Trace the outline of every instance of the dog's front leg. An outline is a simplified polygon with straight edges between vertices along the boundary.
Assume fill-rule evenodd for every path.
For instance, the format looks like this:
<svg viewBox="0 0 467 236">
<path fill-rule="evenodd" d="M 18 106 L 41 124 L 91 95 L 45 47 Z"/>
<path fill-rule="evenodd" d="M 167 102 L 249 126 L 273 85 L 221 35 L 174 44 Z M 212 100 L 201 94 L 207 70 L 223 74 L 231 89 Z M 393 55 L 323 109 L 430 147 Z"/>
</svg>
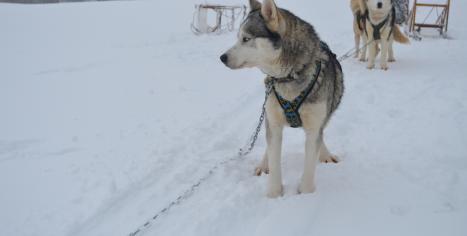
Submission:
<svg viewBox="0 0 467 236">
<path fill-rule="evenodd" d="M 319 138 L 320 134 L 319 130 L 305 130 L 306 134 L 305 154 L 305 158 L 304 171 L 299 188 L 299 193 L 310 193 L 314 192 L 315 188 L 314 180 L 316 167 L 319 155 L 320 143 L 319 143 L 321 139 Z"/>
<path fill-rule="evenodd" d="M 354 38 L 355 42 L 355 46 L 356 52 L 354 56 L 354 58 L 358 58 L 360 51 L 360 40 L 361 36 L 357 34 L 355 34 Z"/>
<path fill-rule="evenodd" d="M 361 33 L 358 28 L 358 26 L 354 21 L 354 26 L 353 24 L 354 30 L 354 36 L 355 48 L 356 52 L 354 56 L 354 58 L 358 58 L 360 52 L 359 47 L 360 49 L 360 40 L 362 36 L 361 37 Z"/>
<path fill-rule="evenodd" d="M 369 57 L 368 64 L 367 68 L 369 69 L 373 69 L 375 65 L 375 59 L 377 52 L 377 42 L 373 41 L 368 45 L 369 49 Z"/>
<path fill-rule="evenodd" d="M 366 62 L 367 46 L 368 48 L 367 41 L 368 41 L 367 37 L 363 34 L 362 35 L 362 41 L 364 46 L 363 47 L 361 50 L 360 59 L 360 61 L 364 62 L 365 60 Z"/>
<path fill-rule="evenodd" d="M 264 153 L 262 161 L 256 166 L 255 170 L 255 174 L 256 176 L 260 176 L 262 173 L 269 174 L 268 157 L 268 153 L 267 155 L 268 150 Z M 269 122 L 266 113 L 265 120 L 266 135 L 266 139 L 268 146 L 271 142 L 271 133 L 269 125 Z"/>
<path fill-rule="evenodd" d="M 269 127 L 270 136 L 267 141 L 268 141 L 267 145 L 267 154 L 269 170 L 267 196 L 271 198 L 275 198 L 282 195 L 282 188 L 281 165 L 281 156 L 282 138 L 283 126 L 274 126 L 269 123 Z"/>
<path fill-rule="evenodd" d="M 388 70 L 388 57 L 389 45 L 389 41 L 387 40 L 383 40 L 382 38 L 381 43 L 381 69 L 384 70 Z"/>
<path fill-rule="evenodd" d="M 393 49 L 393 40 L 391 39 L 388 44 L 389 49 L 387 50 L 389 50 L 388 55 L 388 62 L 395 62 L 395 59 Z"/>
</svg>

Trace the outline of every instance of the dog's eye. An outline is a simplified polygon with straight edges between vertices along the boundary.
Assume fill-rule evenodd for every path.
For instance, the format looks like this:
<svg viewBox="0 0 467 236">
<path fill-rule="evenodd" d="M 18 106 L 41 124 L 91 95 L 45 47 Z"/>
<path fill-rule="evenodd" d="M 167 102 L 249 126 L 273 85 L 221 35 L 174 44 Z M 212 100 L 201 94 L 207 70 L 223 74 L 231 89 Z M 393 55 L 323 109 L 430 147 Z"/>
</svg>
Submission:
<svg viewBox="0 0 467 236">
<path fill-rule="evenodd" d="M 242 41 L 245 43 L 250 41 L 251 39 L 252 38 L 244 37 L 243 37 Z"/>
</svg>

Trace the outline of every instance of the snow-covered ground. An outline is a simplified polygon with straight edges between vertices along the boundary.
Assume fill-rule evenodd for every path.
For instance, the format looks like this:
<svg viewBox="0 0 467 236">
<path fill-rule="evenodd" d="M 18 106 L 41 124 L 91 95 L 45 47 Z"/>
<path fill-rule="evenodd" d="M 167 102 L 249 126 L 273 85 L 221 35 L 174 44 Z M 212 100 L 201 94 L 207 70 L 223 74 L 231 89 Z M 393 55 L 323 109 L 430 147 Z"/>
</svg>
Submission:
<svg viewBox="0 0 467 236">
<path fill-rule="evenodd" d="M 46 5 L 0 5 L 0 235 L 77 235 L 127 235 L 176 198 L 218 163 L 231 158 L 246 141 L 257 120 L 264 94 L 263 75 L 257 70 L 230 71 L 219 62 L 218 56 L 235 42 L 235 33 L 218 36 L 193 36 L 189 29 L 194 1 L 140 1 L 100 2 Z M 438 235 L 467 236 L 467 54 L 466 1 L 453 1 L 450 23 L 449 39 L 426 38 L 407 46 L 395 45 L 396 61 L 388 71 L 367 70 L 363 64 L 353 59 L 344 62 L 346 91 L 342 105 L 324 134 L 330 148 L 343 160 L 337 165 L 320 164 L 317 174 L 317 190 L 314 194 L 297 195 L 296 190 L 302 170 L 304 138 L 300 130 L 287 129 L 284 138 L 283 164 L 285 197 L 271 200 L 265 197 L 266 177 L 253 177 L 253 170 L 266 146 L 262 135 L 255 150 L 246 160 L 232 161 L 221 167 L 185 201 L 162 216 L 141 235 L 308 235 Z M 351 15 L 347 1 L 329 1 L 279 0 L 278 5 L 289 9 L 313 24 L 322 37 L 339 56 L 353 46 Z"/>
</svg>

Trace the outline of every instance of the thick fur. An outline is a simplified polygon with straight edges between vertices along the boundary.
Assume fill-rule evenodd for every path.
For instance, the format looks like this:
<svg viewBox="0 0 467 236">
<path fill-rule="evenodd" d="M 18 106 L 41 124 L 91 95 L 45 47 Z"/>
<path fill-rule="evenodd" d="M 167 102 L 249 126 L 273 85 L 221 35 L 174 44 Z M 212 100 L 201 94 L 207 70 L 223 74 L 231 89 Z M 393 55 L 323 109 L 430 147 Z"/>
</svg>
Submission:
<svg viewBox="0 0 467 236">
<path fill-rule="evenodd" d="M 410 40 L 409 39 L 400 29 L 396 24 L 393 31 L 394 37 L 394 41 L 395 41 L 402 44 L 410 44 Z"/>
<path fill-rule="evenodd" d="M 238 35 L 238 42 L 221 57 L 222 62 L 231 69 L 238 69 L 248 67 L 257 67 L 267 75 L 266 80 L 286 77 L 294 79 L 290 82 L 275 84 L 276 91 L 287 100 L 291 100 L 300 94 L 312 80 L 316 67 L 316 61 L 322 61 L 322 69 L 317 81 L 316 85 L 299 110 L 306 137 L 304 171 L 298 191 L 302 193 L 309 193 L 315 190 L 314 178 L 317 161 L 328 162 L 337 162 L 337 158 L 331 155 L 323 141 L 323 130 L 340 103 L 344 91 L 343 74 L 339 63 L 325 50 L 320 45 L 320 39 L 312 26 L 286 10 L 278 8 L 273 0 L 265 0 L 262 4 L 254 0 L 250 0 L 251 11 L 241 26 Z M 282 133 L 284 127 L 288 126 L 284 113 L 273 93 L 268 96 L 266 107 L 266 127 L 267 149 L 263 159 L 255 170 L 255 174 L 269 173 L 267 196 L 272 197 L 277 197 L 282 195 L 281 161 Z"/>
<path fill-rule="evenodd" d="M 360 1 L 368 11 L 368 17 L 365 23 L 366 27 L 365 27 L 367 39 L 371 42 L 368 46 L 369 51 L 367 68 L 372 70 L 375 66 L 375 59 L 381 47 L 381 69 L 386 70 L 388 69 L 388 62 L 393 62 L 395 61 L 393 49 L 393 41 L 404 43 L 409 43 L 409 39 L 402 33 L 397 25 L 391 25 L 391 22 L 395 16 L 392 11 L 392 0 L 365 0 L 364 4 Z M 374 40 L 373 34 L 374 29 L 372 25 L 378 25 L 386 19 L 388 19 L 385 25 L 380 30 L 381 40 Z M 364 56 L 359 59 L 364 59 L 365 55 Z"/>
</svg>

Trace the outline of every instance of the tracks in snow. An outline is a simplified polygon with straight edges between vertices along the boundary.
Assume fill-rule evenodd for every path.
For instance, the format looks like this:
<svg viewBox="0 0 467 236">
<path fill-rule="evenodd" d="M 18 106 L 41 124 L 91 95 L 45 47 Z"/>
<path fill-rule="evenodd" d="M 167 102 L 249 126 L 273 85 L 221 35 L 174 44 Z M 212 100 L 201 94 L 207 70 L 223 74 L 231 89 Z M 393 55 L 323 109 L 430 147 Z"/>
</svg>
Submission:
<svg viewBox="0 0 467 236">
<path fill-rule="evenodd" d="M 179 146 L 166 147 L 163 155 L 154 156 L 158 161 L 151 174 L 127 189 L 108 201 L 98 209 L 96 214 L 77 225 L 70 231 L 68 235 L 101 235 L 105 232 L 113 231 L 117 234 L 127 234 L 149 219 L 157 212 L 175 199 L 208 173 L 212 168 L 220 163 L 226 163 L 233 157 L 248 138 L 254 126 L 260 111 L 263 95 L 263 87 L 260 85 L 251 93 L 236 104 L 231 111 L 215 118 L 210 118 L 204 121 L 199 126 L 186 128 L 185 134 L 178 134 L 178 139 L 173 142 Z M 118 226 L 109 224 L 119 222 Z"/>
</svg>

